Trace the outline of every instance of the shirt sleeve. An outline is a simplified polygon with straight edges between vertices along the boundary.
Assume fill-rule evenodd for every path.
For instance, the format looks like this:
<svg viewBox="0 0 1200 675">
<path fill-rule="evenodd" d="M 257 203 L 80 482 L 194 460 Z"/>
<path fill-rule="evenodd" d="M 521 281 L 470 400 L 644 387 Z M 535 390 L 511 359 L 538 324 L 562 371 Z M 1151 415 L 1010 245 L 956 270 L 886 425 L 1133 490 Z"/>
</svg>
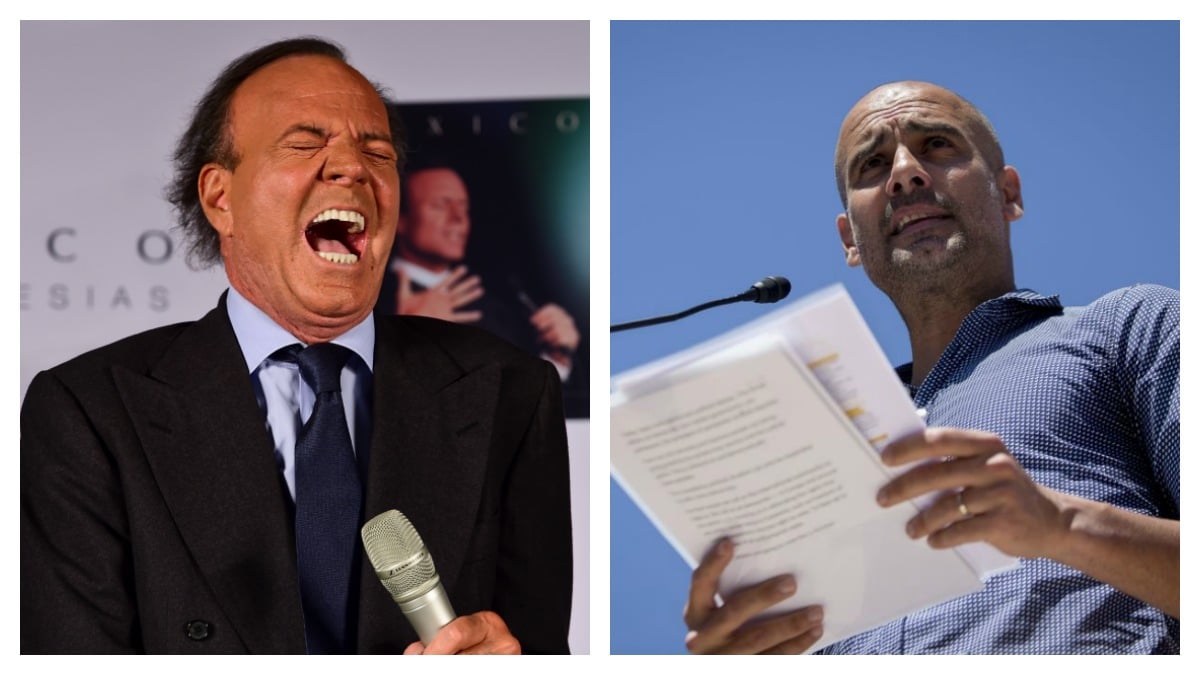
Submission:
<svg viewBox="0 0 1200 675">
<path fill-rule="evenodd" d="M 1124 385 L 1128 406 L 1153 468 L 1155 478 L 1165 495 L 1171 499 L 1175 508 L 1173 518 L 1179 518 L 1179 484 L 1180 464 L 1179 441 L 1179 373 L 1180 351 L 1179 326 L 1180 307 L 1178 291 L 1155 285 L 1138 285 L 1124 291 L 1119 300 L 1113 334 L 1113 352 L 1117 359 L 1118 376 Z"/>
</svg>

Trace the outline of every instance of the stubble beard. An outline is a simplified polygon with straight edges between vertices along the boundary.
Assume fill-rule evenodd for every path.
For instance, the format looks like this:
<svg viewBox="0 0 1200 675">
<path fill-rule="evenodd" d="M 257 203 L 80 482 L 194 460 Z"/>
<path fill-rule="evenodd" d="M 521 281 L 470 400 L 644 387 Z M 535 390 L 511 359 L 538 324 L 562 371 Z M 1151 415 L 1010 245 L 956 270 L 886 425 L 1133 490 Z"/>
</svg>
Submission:
<svg viewBox="0 0 1200 675">
<path fill-rule="evenodd" d="M 949 235 L 929 237 L 915 242 L 904 248 L 890 247 L 887 236 L 880 243 L 880 250 L 873 250 L 869 242 L 866 250 L 856 241 L 865 268 L 874 284 L 895 300 L 915 294 L 956 294 L 980 282 L 991 262 L 986 256 L 999 255 L 1007 240 L 1007 233 L 997 232 L 997 241 L 989 242 L 990 225 L 988 216 L 993 205 L 999 203 L 1001 197 L 998 186 L 993 183 L 989 187 L 988 200 L 970 209 L 934 191 L 923 197 L 915 196 L 904 201 L 908 203 L 934 203 L 958 225 Z M 890 232 L 893 209 L 903 204 L 889 204 L 880 220 L 875 226 L 877 232 Z"/>
</svg>

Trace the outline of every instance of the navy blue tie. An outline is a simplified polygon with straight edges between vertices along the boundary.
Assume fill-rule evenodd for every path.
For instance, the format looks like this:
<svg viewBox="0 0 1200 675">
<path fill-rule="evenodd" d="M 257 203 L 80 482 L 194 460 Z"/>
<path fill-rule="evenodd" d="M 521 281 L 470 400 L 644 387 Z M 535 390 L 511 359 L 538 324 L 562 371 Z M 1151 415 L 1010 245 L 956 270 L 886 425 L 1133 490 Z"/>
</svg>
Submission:
<svg viewBox="0 0 1200 675">
<path fill-rule="evenodd" d="M 341 394 L 341 370 L 353 352 L 333 343 L 318 343 L 301 350 L 296 357 L 301 376 L 315 392 L 315 403 L 310 419 L 298 432 L 295 456 L 295 480 L 297 565 L 304 616 L 308 654 L 354 652 L 358 568 L 360 558 L 358 541 L 362 507 L 362 491 Z"/>
</svg>

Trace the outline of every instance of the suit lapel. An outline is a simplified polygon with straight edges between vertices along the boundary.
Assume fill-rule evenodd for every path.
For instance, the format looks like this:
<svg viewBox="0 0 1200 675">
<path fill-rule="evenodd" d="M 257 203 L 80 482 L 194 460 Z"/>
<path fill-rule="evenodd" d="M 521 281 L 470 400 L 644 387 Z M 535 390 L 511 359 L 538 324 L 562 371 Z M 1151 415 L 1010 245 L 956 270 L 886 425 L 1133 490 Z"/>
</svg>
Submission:
<svg viewBox="0 0 1200 675">
<path fill-rule="evenodd" d="M 445 350 L 419 330 L 400 330 L 413 324 L 389 317 L 377 317 L 373 428 L 364 516 L 368 519 L 388 509 L 399 509 L 412 522 L 430 551 L 441 580 L 451 595 L 474 529 L 486 469 L 500 379 L 498 366 L 465 367 L 453 360 Z M 359 651 L 386 651 L 388 643 L 402 647 L 417 638 L 365 560 L 359 622 Z"/>
<path fill-rule="evenodd" d="M 273 446 L 244 365 L 244 360 L 230 325 L 222 298 L 221 305 L 183 332 L 147 377 L 124 369 L 113 373 L 121 396 L 129 412 L 166 503 L 199 570 L 248 651 L 263 653 L 303 653 L 305 648 L 301 609 L 295 569 L 294 538 L 287 509 L 288 497 L 273 456 Z"/>
</svg>

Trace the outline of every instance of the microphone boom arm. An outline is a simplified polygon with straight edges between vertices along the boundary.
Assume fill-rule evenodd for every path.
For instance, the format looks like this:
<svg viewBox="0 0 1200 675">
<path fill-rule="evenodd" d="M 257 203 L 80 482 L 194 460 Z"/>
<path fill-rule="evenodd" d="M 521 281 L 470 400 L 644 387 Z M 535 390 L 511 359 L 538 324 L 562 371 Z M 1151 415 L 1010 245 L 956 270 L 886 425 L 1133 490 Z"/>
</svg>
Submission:
<svg viewBox="0 0 1200 675">
<path fill-rule="evenodd" d="M 626 330 L 673 321 L 713 307 L 747 301 L 752 301 L 758 303 L 774 303 L 786 297 L 790 293 L 791 284 L 785 277 L 775 276 L 769 276 L 752 285 L 750 289 L 734 296 L 718 300 L 710 301 L 675 314 L 610 325 L 610 334 Z"/>
<path fill-rule="evenodd" d="M 673 321 L 686 317 L 703 310 L 722 305 L 745 301 L 741 294 L 723 299 L 711 301 L 671 315 L 650 318 L 623 323 L 610 326 L 610 334 L 626 330 Z"/>
</svg>

